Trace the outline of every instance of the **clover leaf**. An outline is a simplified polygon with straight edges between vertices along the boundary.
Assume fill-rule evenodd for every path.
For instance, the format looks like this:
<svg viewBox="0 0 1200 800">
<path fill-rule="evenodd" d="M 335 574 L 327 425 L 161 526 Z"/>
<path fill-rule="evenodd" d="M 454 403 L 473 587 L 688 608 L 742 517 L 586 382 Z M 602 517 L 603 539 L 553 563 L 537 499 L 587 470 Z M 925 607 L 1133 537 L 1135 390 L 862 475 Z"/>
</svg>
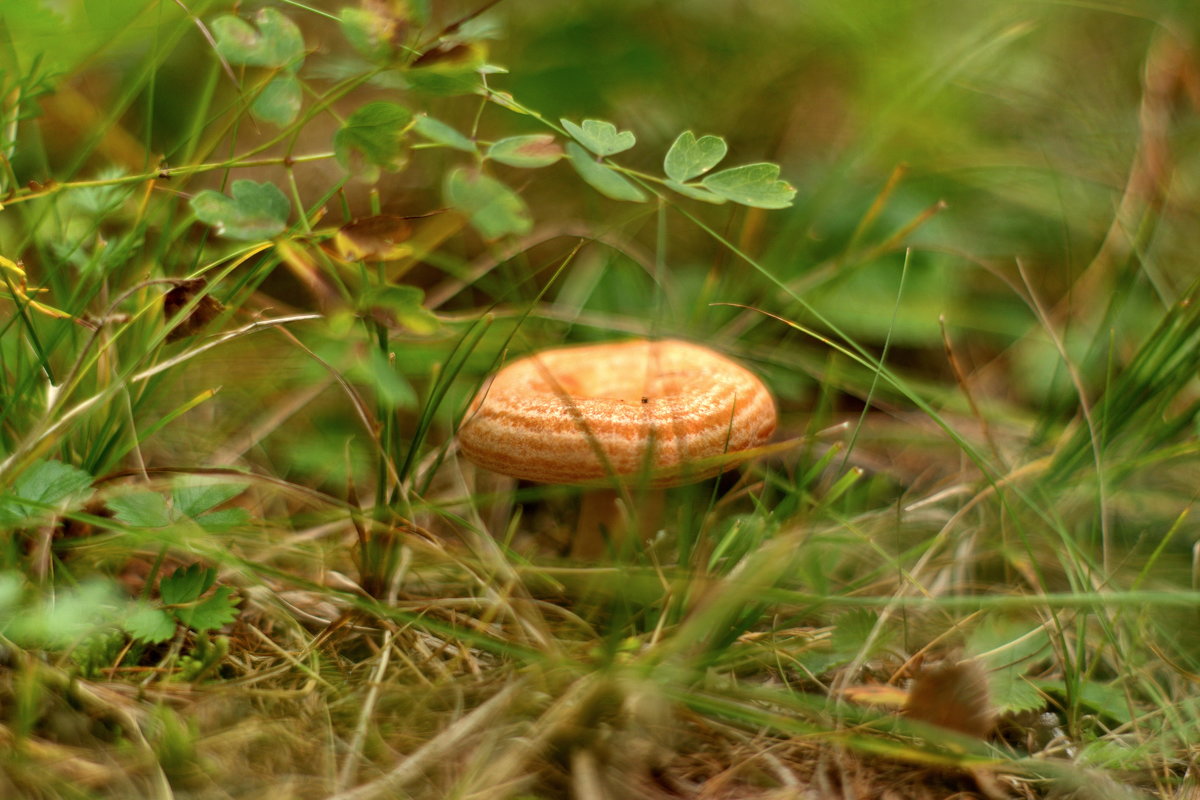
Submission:
<svg viewBox="0 0 1200 800">
<path fill-rule="evenodd" d="M 602 194 L 616 200 L 635 202 L 644 202 L 646 198 L 645 194 L 622 175 L 605 165 L 596 161 L 582 148 L 574 142 L 568 142 L 566 146 L 567 153 L 573 167 L 586 182 Z"/>
<path fill-rule="evenodd" d="M 552 134 L 533 134 L 504 138 L 492 144 L 485 155 L 488 158 L 510 166 L 525 168 L 533 168 L 547 166 L 555 163 L 563 157 L 563 150 Z"/>
<path fill-rule="evenodd" d="M 274 68 L 287 67 L 304 55 L 304 43 L 302 35 L 297 25 L 276 9 L 268 7 L 260 10 L 256 16 L 257 30 L 246 21 L 234 15 L 224 15 L 214 20 L 211 27 L 216 43 L 217 52 L 229 61 L 236 64 Z"/>
<path fill-rule="evenodd" d="M 533 222 L 528 208 L 523 199 L 502 182 L 478 170 L 459 168 L 448 174 L 444 187 L 444 195 L 447 203 L 467 215 L 474 227 L 487 239 L 494 239 L 507 234 L 524 235 L 532 229 Z"/>
<path fill-rule="evenodd" d="M 196 195 L 190 203 L 198 219 L 214 227 L 218 235 L 242 241 L 259 241 L 271 238 L 285 230 L 290 210 L 290 202 L 280 189 L 269 183 L 258 183 L 251 180 L 242 179 L 233 182 L 230 197 L 213 190 L 205 190 Z"/>
<path fill-rule="evenodd" d="M 632 148 L 636 142 L 635 134 L 630 131 L 618 131 L 614 123 L 598 120 L 584 120 L 581 126 L 565 119 L 560 119 L 561 124 L 574 139 L 598 156 L 607 157 Z"/>
<path fill-rule="evenodd" d="M 345 168 L 362 170 L 360 176 L 369 182 L 377 180 L 380 169 L 395 171 L 404 165 L 406 147 L 404 137 L 413 115 L 406 107 L 390 102 L 380 101 L 367 104 L 353 112 L 334 137 L 335 155 Z M 361 156 L 360 163 L 351 163 L 354 156 Z"/>
<path fill-rule="evenodd" d="M 702 136 L 699 140 L 690 130 L 679 135 L 666 154 L 664 161 L 664 171 L 669 178 L 681 184 L 710 170 L 724 158 L 728 149 L 726 142 L 720 137 L 709 135 Z"/>
<path fill-rule="evenodd" d="M 791 205 L 797 191 L 789 184 L 779 179 L 780 165 L 769 163 L 758 163 L 728 169 L 709 175 L 701 181 L 703 186 L 713 192 L 732 201 L 746 205 L 768 209 L 786 208 Z"/>
</svg>

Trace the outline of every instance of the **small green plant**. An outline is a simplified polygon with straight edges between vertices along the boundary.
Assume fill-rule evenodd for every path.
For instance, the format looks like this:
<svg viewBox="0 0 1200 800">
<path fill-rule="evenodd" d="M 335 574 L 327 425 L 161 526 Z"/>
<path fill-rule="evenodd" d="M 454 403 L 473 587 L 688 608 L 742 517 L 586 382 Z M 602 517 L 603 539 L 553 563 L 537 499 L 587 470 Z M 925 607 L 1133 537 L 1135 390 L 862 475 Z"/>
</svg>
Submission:
<svg viewBox="0 0 1200 800">
<path fill-rule="evenodd" d="M 43 522 L 48 518 L 64 511 L 79 508 L 92 494 L 93 477 L 86 472 L 59 461 L 37 460 L 21 473 L 13 483 L 11 489 L 0 496 L 0 525 L 9 528 L 26 528 Z"/>
<path fill-rule="evenodd" d="M 195 564 L 185 567 L 180 567 L 159 582 L 159 602 L 145 605 L 124 620 L 123 627 L 136 640 L 149 643 L 163 642 L 173 637 L 180 626 L 201 635 L 214 631 L 235 619 L 237 606 L 240 601 L 231 587 L 219 586 L 211 594 L 207 594 L 215 585 L 216 569 Z"/>
</svg>

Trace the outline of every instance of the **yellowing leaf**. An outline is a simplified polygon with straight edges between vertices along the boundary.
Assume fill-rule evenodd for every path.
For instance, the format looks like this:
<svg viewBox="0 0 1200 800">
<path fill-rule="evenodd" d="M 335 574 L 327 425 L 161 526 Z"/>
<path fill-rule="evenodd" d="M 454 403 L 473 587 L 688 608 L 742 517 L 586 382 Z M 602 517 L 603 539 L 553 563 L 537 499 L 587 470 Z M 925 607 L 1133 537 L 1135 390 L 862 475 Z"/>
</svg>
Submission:
<svg viewBox="0 0 1200 800">
<path fill-rule="evenodd" d="M 412 225 L 406 218 L 392 215 L 379 215 L 353 221 L 343 226 L 334 237 L 334 246 L 338 255 L 346 261 L 393 261 L 410 255 L 413 249 L 406 242 L 412 235 Z"/>
<path fill-rule="evenodd" d="M 908 699 L 908 693 L 899 687 L 882 684 L 873 684 L 847 687 L 840 692 L 848 700 L 857 704 L 897 709 L 902 708 Z"/>
<path fill-rule="evenodd" d="M 74 319 L 73 315 L 49 305 L 33 300 L 28 294 L 25 271 L 11 260 L 0 256 L 0 270 L 3 274 L 4 282 L 13 294 L 13 299 L 22 303 L 44 315 L 62 319 Z"/>
<path fill-rule="evenodd" d="M 551 134 L 533 134 L 505 138 L 492 144 L 485 157 L 510 166 L 525 168 L 533 168 L 547 166 L 556 162 L 563 157 L 563 149 Z"/>
</svg>

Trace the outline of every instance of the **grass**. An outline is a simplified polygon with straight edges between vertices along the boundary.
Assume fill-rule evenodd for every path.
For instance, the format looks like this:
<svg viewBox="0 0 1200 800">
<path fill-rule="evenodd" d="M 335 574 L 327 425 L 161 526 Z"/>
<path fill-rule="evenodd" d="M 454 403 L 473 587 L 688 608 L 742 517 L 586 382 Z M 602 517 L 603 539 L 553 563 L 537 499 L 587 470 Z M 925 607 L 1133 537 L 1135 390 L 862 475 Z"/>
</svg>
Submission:
<svg viewBox="0 0 1200 800">
<path fill-rule="evenodd" d="M 1200 320 L 1194 250 L 1195 12 L 1186 4 L 937 3 L 892 8 L 864 0 L 785 7 L 732 4 L 412 5 L 408 12 L 289 4 L 233 23 L 228 4 L 111 1 L 100 14 L 85 2 L 0 10 L 0 204 L 0 542 L 0 796 L 40 798 L 703 797 L 1186 796 L 1195 789 L 1200 720 L 1195 498 L 1200 464 Z M 776 441 L 734 472 L 665 493 L 659 531 L 588 564 L 565 559 L 582 489 L 517 484 L 458 459 L 453 434 L 473 393 L 500 363 L 547 345 L 637 336 L 700 340 L 750 365 L 777 393 L 782 419 Z M 769 209 L 785 190 L 767 178 L 748 203 L 709 204 L 669 189 L 658 161 L 683 129 L 727 139 L 730 165 L 774 161 L 797 191 L 789 208 Z M 566 136 L 559 118 L 610 120 L 638 143 L 587 172 L 486 160 L 491 144 L 511 136 Z M 645 514 L 643 490 L 632 488 L 624 513 Z"/>
</svg>

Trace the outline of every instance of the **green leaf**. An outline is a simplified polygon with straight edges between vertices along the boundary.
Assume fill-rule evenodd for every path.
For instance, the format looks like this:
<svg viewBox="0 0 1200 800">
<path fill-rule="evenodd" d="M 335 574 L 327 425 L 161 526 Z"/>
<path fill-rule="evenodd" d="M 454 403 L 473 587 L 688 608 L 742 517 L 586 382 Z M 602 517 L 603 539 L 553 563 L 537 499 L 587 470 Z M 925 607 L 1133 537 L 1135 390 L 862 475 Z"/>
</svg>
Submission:
<svg viewBox="0 0 1200 800">
<path fill-rule="evenodd" d="M 437 143 L 456 149 L 471 153 L 478 152 L 474 142 L 449 125 L 426 115 L 422 114 L 417 117 L 413 127 L 416 132 L 425 138 Z"/>
<path fill-rule="evenodd" d="M 285 72 L 278 75 L 267 84 L 255 99 L 251 107 L 252 113 L 259 119 L 283 128 L 294 121 L 300 110 L 302 98 L 302 89 L 299 81 L 292 72 Z"/>
<path fill-rule="evenodd" d="M 76 643 L 85 636 L 106 628 L 112 628 L 123 615 L 125 602 L 119 598 L 113 583 L 93 578 L 77 586 L 67 588 L 55 593 L 53 601 L 11 609 L 7 619 L 0 617 L 0 628 L 7 637 L 23 647 L 66 647 Z"/>
<path fill-rule="evenodd" d="M 438 96 L 455 96 L 475 93 L 481 86 L 479 68 L 474 66 L 456 67 L 435 65 L 435 66 L 406 70 L 403 75 L 405 82 L 410 89 Z"/>
<path fill-rule="evenodd" d="M 171 606 L 195 602 L 212 585 L 216 575 L 216 569 L 202 567 L 197 563 L 189 566 L 178 568 L 169 576 L 160 580 L 159 591 L 163 604 Z"/>
<path fill-rule="evenodd" d="M 472 224 L 485 239 L 494 239 L 507 234 L 524 235 L 532 229 L 533 221 L 525 202 L 504 183 L 475 169 L 459 168 L 448 174 L 444 187 L 445 202 L 468 216 Z"/>
<path fill-rule="evenodd" d="M 836 626 L 831 636 L 831 642 L 834 652 L 846 657 L 856 657 L 862 652 L 878 622 L 878 613 L 865 609 L 857 609 L 840 614 L 836 620 Z M 886 627 L 871 642 L 870 647 L 864 655 L 870 656 L 880 652 L 887 648 L 895 637 L 894 628 Z"/>
<path fill-rule="evenodd" d="M 723 204 L 727 199 L 699 186 L 683 184 L 672 180 L 665 180 L 664 185 L 676 192 L 691 198 L 714 204 Z"/>
<path fill-rule="evenodd" d="M 367 291 L 359 299 L 359 309 L 371 314 L 377 319 L 390 327 L 399 327 L 420 335 L 430 335 L 440 328 L 439 318 L 423 306 L 424 292 L 420 288 L 407 285 L 387 285 Z"/>
<path fill-rule="evenodd" d="M 124 619 L 122 626 L 129 635 L 137 640 L 149 643 L 158 643 L 168 640 L 174 635 L 176 628 L 176 620 L 164 610 L 140 603 L 137 608 Z"/>
<path fill-rule="evenodd" d="M 299 27 L 287 17 L 274 8 L 267 7 L 260 10 L 256 16 L 257 31 L 248 23 L 235 15 L 224 15 L 214 20 L 210 28 L 216 40 L 216 51 L 231 63 L 244 65 L 277 68 L 291 65 L 304 56 L 304 42 Z"/>
<path fill-rule="evenodd" d="M 397 32 L 396 20 L 375 7 L 363 8 L 346 7 L 341 10 L 340 21 L 341 30 L 348 42 L 362 55 L 373 62 L 384 62 L 390 59 L 395 51 L 394 38 Z"/>
<path fill-rule="evenodd" d="M 233 182 L 231 189 L 232 198 L 213 190 L 204 190 L 191 199 L 191 205 L 198 219 L 214 227 L 218 235 L 237 240 L 248 241 L 259 241 L 269 239 L 281 233 L 286 227 L 290 209 L 290 202 L 280 189 L 269 183 L 258 183 L 244 178 Z"/>
<path fill-rule="evenodd" d="M 727 152 L 727 144 L 721 137 L 706 135 L 697 140 L 690 130 L 679 135 L 668 151 L 664 159 L 664 170 L 667 176 L 674 181 L 681 183 L 703 174 L 711 169 L 723 159 Z"/>
<path fill-rule="evenodd" d="M 1079 688 L 1079 703 L 1094 712 L 1109 718 L 1124 726 L 1132 722 L 1125 692 L 1119 685 L 1106 683 L 1094 679 L 1083 681 Z M 1067 691 L 1060 680 L 1038 680 L 1033 683 L 1041 690 L 1059 698 L 1065 698 Z"/>
<path fill-rule="evenodd" d="M 207 511 L 241 494 L 246 488 L 243 484 L 221 483 L 187 483 L 181 482 L 174 487 L 172 495 L 175 510 L 177 514 L 195 519 Z"/>
<path fill-rule="evenodd" d="M 789 184 L 779 179 L 780 166 L 770 163 L 758 163 L 722 170 L 703 179 L 702 185 L 715 193 L 735 202 L 750 206 L 771 209 L 784 208 L 790 206 L 797 191 Z"/>
<path fill-rule="evenodd" d="M 36 78 L 40 75 L 64 75 L 74 73 L 77 68 L 104 50 L 108 55 L 127 54 L 145 43 L 146 27 L 136 19 L 147 10 L 145 0 L 103 0 L 101 8 L 98 0 L 2 0 L 0 4 L 0 26 L 3 30 L 4 48 L 0 57 L 0 70 L 6 73 L 6 86 L 15 86 L 23 76 Z"/>
<path fill-rule="evenodd" d="M 616 200 L 635 202 L 644 202 L 646 198 L 645 194 L 624 177 L 607 166 L 596 161 L 582 148 L 574 142 L 567 142 L 566 151 L 573 167 L 586 182 L 602 194 Z"/>
<path fill-rule="evenodd" d="M 151 528 L 165 527 L 174 521 L 162 495 L 157 492 L 140 490 L 108 498 L 107 505 L 117 520 L 128 525 Z"/>
<path fill-rule="evenodd" d="M 175 616 L 184 624 L 200 633 L 218 629 L 236 618 L 236 606 L 240 602 L 230 587 L 222 586 L 217 589 L 212 596 L 190 607 L 174 609 Z"/>
<path fill-rule="evenodd" d="M 560 119 L 561 124 L 574 139 L 600 157 L 610 156 L 632 148 L 636 142 L 636 136 L 630 131 L 619 132 L 614 124 L 600 120 L 584 120 L 581 127 L 566 119 Z"/>
<path fill-rule="evenodd" d="M 236 507 L 207 513 L 195 518 L 195 522 L 208 531 L 218 531 L 245 524 L 250 518 L 250 513 L 245 509 Z"/>
<path fill-rule="evenodd" d="M 17 572 L 2 572 L 0 576 L 0 630 L 4 623 L 11 615 L 14 609 L 21 600 L 23 580 Z"/>
<path fill-rule="evenodd" d="M 334 139 L 335 154 L 340 163 L 349 170 L 361 170 L 360 177 L 371 183 L 378 178 L 380 169 L 395 171 L 401 168 L 405 161 L 405 141 L 406 126 L 412 121 L 412 113 L 405 107 L 394 103 L 381 101 L 367 104 L 356 110 L 336 133 Z M 352 163 L 352 157 L 361 154 L 362 163 Z"/>
<path fill-rule="evenodd" d="M 29 501 L 47 506 L 56 507 L 83 502 L 91 493 L 92 475 L 59 461 L 37 460 L 16 481 L 9 496 L 0 498 L 0 524 L 12 525 L 42 516 L 45 512 L 41 507 L 20 501 Z"/>
<path fill-rule="evenodd" d="M 971 631 L 966 641 L 967 652 L 974 656 L 984 658 L 991 669 L 999 669 L 1008 665 L 1021 665 L 1023 669 L 1027 669 L 1032 660 L 1049 652 L 1051 647 L 1049 636 L 1045 629 L 1039 624 L 1001 618 L 984 620 Z"/>
<path fill-rule="evenodd" d="M 392 410 L 399 408 L 410 409 L 416 407 L 418 399 L 414 389 L 385 354 L 375 348 L 370 348 L 361 367 L 361 378 L 365 383 L 373 388 L 380 403 L 385 409 Z"/>
<path fill-rule="evenodd" d="M 990 618 L 983 621 L 969 633 L 966 643 L 966 651 L 983 659 L 989 669 L 988 680 L 994 703 L 1003 711 L 1037 710 L 1045 705 L 1045 699 L 1036 686 L 1024 677 L 1039 657 L 1050 651 L 1050 642 L 1047 632 L 1039 625 L 1002 618 Z"/>
<path fill-rule="evenodd" d="M 488 158 L 510 166 L 525 168 L 534 168 L 547 166 L 557 162 L 563 157 L 563 150 L 552 134 L 534 134 L 504 138 L 492 144 L 485 155 Z"/>
<path fill-rule="evenodd" d="M 1023 676 L 1024 667 L 1012 666 L 988 674 L 989 689 L 993 704 L 1002 712 L 1017 712 L 1038 710 L 1046 706 L 1046 699 L 1038 689 Z"/>
</svg>

